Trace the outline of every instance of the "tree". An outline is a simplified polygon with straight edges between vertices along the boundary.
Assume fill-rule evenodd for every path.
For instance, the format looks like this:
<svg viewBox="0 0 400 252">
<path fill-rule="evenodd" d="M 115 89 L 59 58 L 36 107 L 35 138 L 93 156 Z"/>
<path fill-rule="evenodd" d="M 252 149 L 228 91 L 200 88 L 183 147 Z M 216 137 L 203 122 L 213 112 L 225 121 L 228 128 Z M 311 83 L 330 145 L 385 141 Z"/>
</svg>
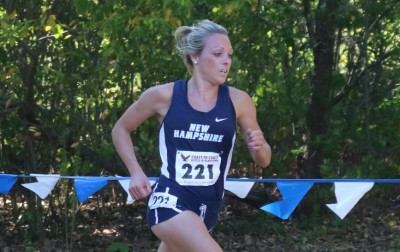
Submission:
<svg viewBox="0 0 400 252">
<path fill-rule="evenodd" d="M 124 1 L 120 0 L 78 1 L 5 0 L 0 7 L 0 167 L 3 172 L 16 174 L 39 173 L 59 173 L 63 175 L 127 175 L 127 171 L 118 158 L 111 141 L 110 131 L 117 119 L 134 100 L 148 87 L 187 76 L 185 68 L 174 49 L 173 32 L 177 27 L 200 19 L 209 18 L 228 28 L 234 49 L 233 64 L 228 83 L 246 91 L 251 95 L 257 107 L 259 123 L 274 150 L 271 167 L 262 171 L 252 161 L 242 140 L 238 138 L 230 176 L 323 177 L 345 176 L 358 177 L 389 177 L 398 175 L 400 140 L 397 127 L 400 123 L 399 52 L 398 46 L 400 23 L 397 18 L 400 11 L 399 1 L 340 0 L 264 1 L 247 0 L 221 1 L 206 0 L 202 1 L 156 0 Z M 158 121 L 151 120 L 131 134 L 138 156 L 150 176 L 158 176 L 160 163 L 157 146 Z M 40 200 L 26 191 L 16 191 L 25 194 L 29 204 L 26 221 L 35 230 L 40 230 L 41 216 Z M 57 206 L 68 206 L 63 213 L 67 217 L 73 214 L 67 211 L 76 205 L 71 184 L 66 183 L 63 192 L 68 194 L 66 198 L 50 199 Z M 37 216 L 29 221 L 28 216 Z"/>
</svg>

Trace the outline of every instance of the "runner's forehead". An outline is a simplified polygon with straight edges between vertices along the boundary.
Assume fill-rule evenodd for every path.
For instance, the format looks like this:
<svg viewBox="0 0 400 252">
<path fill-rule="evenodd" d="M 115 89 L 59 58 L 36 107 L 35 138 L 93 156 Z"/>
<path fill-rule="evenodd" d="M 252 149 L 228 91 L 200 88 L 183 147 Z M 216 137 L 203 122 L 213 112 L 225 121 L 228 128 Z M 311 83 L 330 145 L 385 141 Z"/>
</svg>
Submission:
<svg viewBox="0 0 400 252">
<path fill-rule="evenodd" d="M 233 53 L 233 49 L 231 43 L 229 39 L 226 35 L 220 34 L 215 34 L 208 37 L 204 40 L 206 49 L 215 51 L 218 50 L 222 51 L 226 51 L 229 53 Z"/>
</svg>

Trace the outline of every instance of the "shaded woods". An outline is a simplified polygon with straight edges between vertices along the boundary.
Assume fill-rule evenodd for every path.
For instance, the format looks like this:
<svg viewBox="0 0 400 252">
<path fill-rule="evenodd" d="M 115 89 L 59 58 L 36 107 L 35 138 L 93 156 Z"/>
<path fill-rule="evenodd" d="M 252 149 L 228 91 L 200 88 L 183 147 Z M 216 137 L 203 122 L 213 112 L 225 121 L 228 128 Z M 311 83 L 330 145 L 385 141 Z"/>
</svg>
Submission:
<svg viewBox="0 0 400 252">
<path fill-rule="evenodd" d="M 111 141 L 110 131 L 119 116 L 147 87 L 186 77 L 186 70 L 174 49 L 172 32 L 179 26 L 200 19 L 209 18 L 227 27 L 234 47 L 233 64 L 228 83 L 250 93 L 257 107 L 259 122 L 274 152 L 270 167 L 262 171 L 252 163 L 242 141 L 237 141 L 230 177 L 321 178 L 398 178 L 400 171 L 400 86 L 399 77 L 400 4 L 397 0 L 382 1 L 310 0 L 288 1 L 163 1 L 159 0 L 125 1 L 119 0 L 79 1 L 3 0 L 0 9 L 0 172 L 12 174 L 28 174 L 33 173 L 90 176 L 127 176 L 127 171 L 118 158 Z M 319 186 L 312 190 L 298 207 L 289 221 L 282 222 L 257 210 L 254 206 L 278 199 L 273 184 L 255 186 L 248 200 L 240 201 L 230 197 L 215 233 L 217 239 L 224 239 L 228 251 L 263 250 L 249 245 L 257 244 L 279 250 L 277 246 L 311 246 L 315 250 L 326 248 L 322 240 L 343 241 L 356 248 L 365 240 L 369 244 L 381 244 L 383 248 L 400 249 L 395 241 L 399 234 L 399 185 L 376 185 L 367 198 L 363 200 L 345 220 L 340 221 L 323 207 L 323 203 L 333 203 L 332 186 Z M 6 229 L 1 231 L 15 245 L 34 249 L 39 244 L 65 250 L 95 247 L 92 243 L 108 229 L 110 239 L 102 245 L 131 246 L 137 238 L 149 249 L 156 241 L 144 226 L 143 206 L 132 207 L 124 204 L 126 195 L 115 187 L 107 187 L 81 206 L 77 202 L 71 181 L 62 179 L 47 200 L 42 200 L 17 184 L 8 195 L 1 195 L 1 213 Z M 158 125 L 154 119 L 131 134 L 138 156 L 149 176 L 158 176 L 160 163 L 157 146 Z M 378 228 L 384 228 L 385 236 L 377 235 Z M 267 233 L 272 237 L 261 236 L 258 229 Z"/>
</svg>

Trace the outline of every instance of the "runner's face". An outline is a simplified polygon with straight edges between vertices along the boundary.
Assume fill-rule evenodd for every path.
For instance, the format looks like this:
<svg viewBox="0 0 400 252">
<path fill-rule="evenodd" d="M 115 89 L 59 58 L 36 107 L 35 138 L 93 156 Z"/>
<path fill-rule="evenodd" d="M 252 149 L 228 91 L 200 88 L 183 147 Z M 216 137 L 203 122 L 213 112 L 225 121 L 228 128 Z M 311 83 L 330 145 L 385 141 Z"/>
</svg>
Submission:
<svg viewBox="0 0 400 252">
<path fill-rule="evenodd" d="M 229 39 L 226 35 L 220 34 L 215 34 L 210 36 L 205 39 L 205 46 L 202 52 L 198 57 L 198 68 L 199 72 L 204 79 L 212 84 L 221 84 L 225 82 L 231 66 L 232 62 L 232 55 L 233 51 L 231 43 Z"/>
</svg>

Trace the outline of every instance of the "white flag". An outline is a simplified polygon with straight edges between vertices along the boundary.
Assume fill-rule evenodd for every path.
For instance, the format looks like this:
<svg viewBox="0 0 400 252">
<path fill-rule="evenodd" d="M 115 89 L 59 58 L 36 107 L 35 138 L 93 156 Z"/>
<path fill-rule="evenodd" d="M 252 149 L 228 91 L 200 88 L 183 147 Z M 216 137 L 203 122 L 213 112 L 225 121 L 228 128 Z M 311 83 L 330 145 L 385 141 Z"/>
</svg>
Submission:
<svg viewBox="0 0 400 252">
<path fill-rule="evenodd" d="M 48 195 L 54 188 L 60 178 L 60 174 L 45 175 L 47 174 L 29 174 L 32 176 L 36 177 L 36 178 L 38 182 L 29 183 L 25 183 L 21 185 L 36 193 L 41 199 L 45 199 Z"/>
<path fill-rule="evenodd" d="M 245 198 L 248 194 L 252 188 L 254 184 L 254 182 L 249 182 L 231 181 L 225 181 L 225 186 L 224 186 L 226 190 L 230 191 L 236 195 L 241 198 Z M 246 178 L 241 178 L 244 179 Z"/>
<path fill-rule="evenodd" d="M 364 195 L 366 193 L 373 187 L 374 183 L 372 182 L 335 182 L 335 192 L 337 203 L 335 204 L 327 204 L 328 207 L 342 219 L 346 216 L 357 203 Z"/>
</svg>

